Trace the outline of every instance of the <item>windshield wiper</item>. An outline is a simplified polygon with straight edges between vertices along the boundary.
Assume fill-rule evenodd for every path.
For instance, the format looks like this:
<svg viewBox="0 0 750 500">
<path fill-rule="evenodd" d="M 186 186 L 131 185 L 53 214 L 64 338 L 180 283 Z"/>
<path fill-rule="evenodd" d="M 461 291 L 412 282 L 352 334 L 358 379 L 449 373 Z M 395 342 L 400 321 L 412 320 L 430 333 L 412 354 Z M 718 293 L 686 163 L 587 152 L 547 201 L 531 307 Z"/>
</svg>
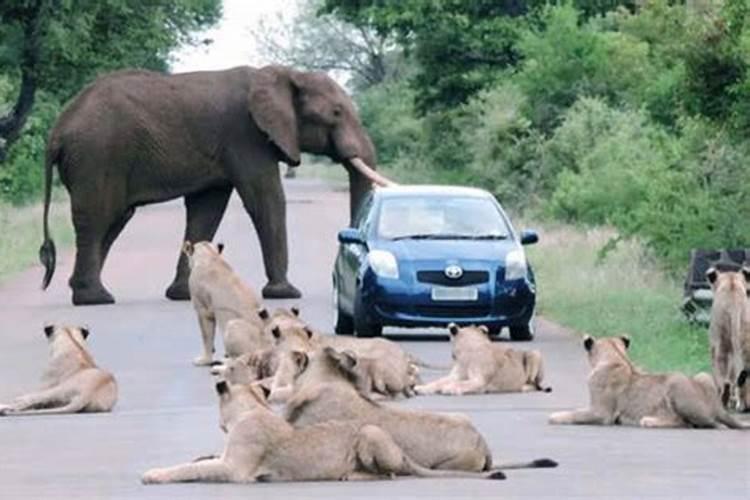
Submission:
<svg viewBox="0 0 750 500">
<path fill-rule="evenodd" d="M 393 241 L 408 239 L 413 239 L 417 240 L 424 239 L 433 239 L 437 240 L 448 239 L 483 240 L 496 240 L 507 239 L 507 236 L 503 235 L 492 235 L 494 234 L 480 235 L 454 234 L 447 233 L 432 233 L 428 234 L 418 234 L 399 236 L 391 239 Z"/>
</svg>

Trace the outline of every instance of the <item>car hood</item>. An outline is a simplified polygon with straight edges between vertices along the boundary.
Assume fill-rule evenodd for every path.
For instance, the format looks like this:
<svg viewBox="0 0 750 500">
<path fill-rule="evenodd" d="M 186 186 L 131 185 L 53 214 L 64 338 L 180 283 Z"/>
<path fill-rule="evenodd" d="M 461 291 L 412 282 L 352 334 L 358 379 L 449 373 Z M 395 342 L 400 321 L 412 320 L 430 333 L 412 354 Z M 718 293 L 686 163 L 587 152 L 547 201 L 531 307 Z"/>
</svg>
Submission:
<svg viewBox="0 0 750 500">
<path fill-rule="evenodd" d="M 371 248 L 391 251 L 400 264 L 424 262 L 438 263 L 447 262 L 485 261 L 504 262 L 507 252 L 521 247 L 514 240 L 416 240 L 405 239 L 401 240 L 379 240 L 371 244 Z"/>
</svg>

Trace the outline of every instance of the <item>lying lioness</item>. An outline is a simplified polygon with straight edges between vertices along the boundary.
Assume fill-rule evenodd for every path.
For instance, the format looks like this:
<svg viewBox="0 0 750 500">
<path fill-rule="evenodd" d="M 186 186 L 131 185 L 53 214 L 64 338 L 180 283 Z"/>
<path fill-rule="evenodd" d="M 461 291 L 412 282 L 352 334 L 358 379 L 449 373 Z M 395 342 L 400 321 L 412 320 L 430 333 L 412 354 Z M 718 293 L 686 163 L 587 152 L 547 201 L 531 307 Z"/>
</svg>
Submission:
<svg viewBox="0 0 750 500">
<path fill-rule="evenodd" d="M 18 397 L 10 405 L 0 405 L 0 416 L 56 414 L 86 412 L 110 412 L 116 403 L 118 394 L 116 382 L 112 374 L 98 367 L 87 349 L 85 340 L 90 333 L 85 327 L 57 326 L 45 326 L 44 331 L 49 343 L 49 362 L 43 377 L 43 390 Z"/>
<path fill-rule="evenodd" d="M 193 361 L 197 366 L 210 365 L 213 359 L 215 330 L 217 326 L 222 335 L 226 335 L 228 322 L 233 319 L 241 318 L 244 322 L 236 324 L 230 330 L 229 347 L 231 355 L 241 355 L 246 348 L 237 336 L 246 335 L 251 337 L 250 344 L 262 343 L 262 323 L 258 315 L 259 303 L 255 292 L 248 287 L 221 256 L 223 245 L 215 246 L 207 240 L 193 244 L 187 240 L 182 248 L 188 259 L 190 268 L 189 287 L 192 302 L 198 317 L 203 346 L 203 353 Z"/>
<path fill-rule="evenodd" d="M 455 395 L 479 393 L 541 391 L 550 392 L 552 389 L 542 387 L 543 370 L 542 357 L 540 351 L 518 351 L 502 345 L 490 342 L 489 331 L 485 326 L 460 328 L 452 322 L 448 327 L 453 346 L 452 353 L 455 363 L 450 373 L 446 376 L 427 384 L 415 386 L 415 391 L 420 394 L 438 394 Z"/>
<path fill-rule="evenodd" d="M 203 459 L 167 468 L 149 470 L 141 477 L 144 484 L 179 482 L 250 482 L 336 480 L 353 480 L 387 478 L 397 475 L 414 475 L 424 477 L 452 477 L 504 479 L 504 474 L 496 472 L 482 474 L 459 471 L 436 471 L 425 468 L 416 463 L 399 448 L 387 432 L 377 426 L 353 422 L 336 421 L 296 429 L 272 412 L 264 400 L 263 393 L 253 385 L 232 386 L 222 381 L 215 386 L 220 398 L 221 425 L 228 433 L 225 449 L 220 457 Z"/>
<path fill-rule="evenodd" d="M 631 425 L 645 427 L 690 427 L 715 428 L 721 424 L 734 429 L 744 428 L 742 424 L 726 412 L 722 405 L 711 376 L 702 372 L 691 379 L 682 373 L 654 374 L 644 373 L 634 366 L 626 353 L 630 343 L 629 337 L 612 337 L 596 339 L 586 335 L 583 342 L 592 369 L 589 379 L 590 407 L 586 409 L 553 413 L 548 419 L 551 424 Z"/>
<path fill-rule="evenodd" d="M 295 428 L 335 420 L 354 420 L 363 424 L 375 425 L 387 432 L 404 452 L 422 466 L 432 469 L 447 469 L 479 472 L 493 470 L 492 456 L 486 441 L 465 415 L 444 414 L 383 405 L 373 401 L 357 389 L 356 359 L 349 352 L 340 353 L 329 347 L 307 355 L 303 354 L 298 358 L 300 362 L 293 386 L 293 393 L 286 406 L 286 418 Z M 496 469 L 535 467 L 553 467 L 557 465 L 553 460 L 540 459 L 535 461 L 495 465 Z"/>
</svg>

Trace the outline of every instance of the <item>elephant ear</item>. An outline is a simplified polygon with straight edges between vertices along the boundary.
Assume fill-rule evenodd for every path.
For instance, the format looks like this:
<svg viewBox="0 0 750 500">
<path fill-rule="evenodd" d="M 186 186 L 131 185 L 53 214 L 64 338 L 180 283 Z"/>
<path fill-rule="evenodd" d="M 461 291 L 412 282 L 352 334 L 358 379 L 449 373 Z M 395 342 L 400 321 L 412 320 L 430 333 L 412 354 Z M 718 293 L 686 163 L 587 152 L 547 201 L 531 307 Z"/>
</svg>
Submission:
<svg viewBox="0 0 750 500">
<path fill-rule="evenodd" d="M 300 152 L 296 112 L 294 106 L 294 95 L 296 91 L 291 70 L 279 67 L 270 66 L 256 70 L 253 74 L 250 84 L 248 100 L 249 111 L 256 124 L 268 137 L 281 153 L 281 160 L 292 166 L 300 165 Z"/>
</svg>

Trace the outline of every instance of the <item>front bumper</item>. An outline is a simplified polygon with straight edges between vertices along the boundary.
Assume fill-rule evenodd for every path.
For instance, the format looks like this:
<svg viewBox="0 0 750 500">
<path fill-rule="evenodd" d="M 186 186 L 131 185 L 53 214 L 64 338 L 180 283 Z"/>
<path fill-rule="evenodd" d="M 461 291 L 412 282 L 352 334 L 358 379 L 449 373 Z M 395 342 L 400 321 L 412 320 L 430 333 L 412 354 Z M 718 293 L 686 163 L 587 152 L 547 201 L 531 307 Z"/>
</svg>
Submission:
<svg viewBox="0 0 750 500">
<path fill-rule="evenodd" d="M 527 279 L 522 279 L 509 281 L 495 280 L 475 285 L 478 292 L 477 300 L 469 301 L 433 301 L 432 293 L 433 284 L 419 282 L 405 283 L 401 281 L 379 278 L 371 273 L 366 273 L 360 285 L 363 308 L 369 322 L 386 326 L 415 327 L 440 327 L 452 322 L 460 325 L 481 324 L 493 328 L 527 325 L 534 314 L 536 295 L 535 284 Z"/>
</svg>

